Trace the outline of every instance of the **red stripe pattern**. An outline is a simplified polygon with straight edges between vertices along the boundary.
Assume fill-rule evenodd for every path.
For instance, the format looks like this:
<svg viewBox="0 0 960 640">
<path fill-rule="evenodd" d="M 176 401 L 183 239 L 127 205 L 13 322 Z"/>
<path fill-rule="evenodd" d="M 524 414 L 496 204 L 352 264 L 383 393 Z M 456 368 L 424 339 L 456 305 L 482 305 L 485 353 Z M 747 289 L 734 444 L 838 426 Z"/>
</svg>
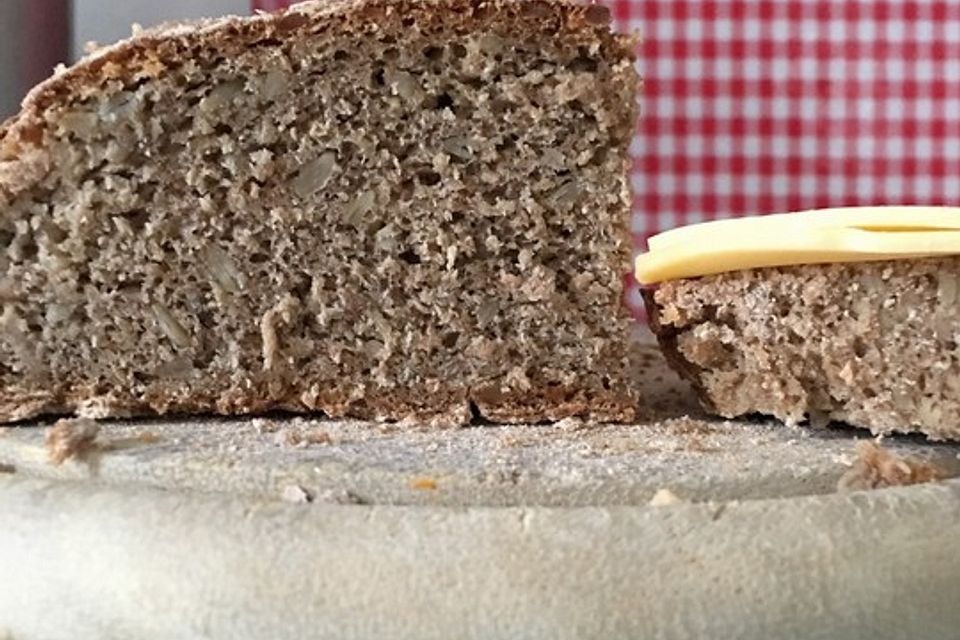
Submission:
<svg viewBox="0 0 960 640">
<path fill-rule="evenodd" d="M 632 227 L 639 248 L 652 233 L 679 225 L 718 218 L 831 206 L 899 203 L 960 205 L 960 1 L 940 0 L 603 0 L 612 10 L 618 29 L 638 31 L 643 36 L 638 67 L 645 81 L 640 131 L 631 149 L 635 159 L 632 181 L 635 193 Z M 275 9 L 283 0 L 255 0 L 257 9 Z M 639 308 L 635 287 L 631 287 L 630 305 Z"/>
</svg>

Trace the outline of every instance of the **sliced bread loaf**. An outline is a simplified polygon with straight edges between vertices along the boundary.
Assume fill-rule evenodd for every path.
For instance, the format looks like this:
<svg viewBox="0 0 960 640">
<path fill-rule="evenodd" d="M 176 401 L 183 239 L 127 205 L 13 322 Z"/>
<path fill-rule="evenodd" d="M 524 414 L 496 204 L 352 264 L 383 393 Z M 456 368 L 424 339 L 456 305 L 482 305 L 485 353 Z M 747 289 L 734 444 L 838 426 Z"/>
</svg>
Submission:
<svg viewBox="0 0 960 640">
<path fill-rule="evenodd" d="M 670 363 L 696 386 L 706 406 L 726 418 L 755 413 L 773 415 L 791 424 L 807 419 L 819 424 L 836 421 L 870 429 L 875 433 L 921 432 L 935 439 L 960 439 L 960 316 L 960 258 L 949 257 L 753 269 L 668 281 L 644 292 L 651 322 Z"/>
<path fill-rule="evenodd" d="M 159 28 L 99 51 L 37 87 L 0 133 L 0 421 L 71 412 L 92 417 L 172 413 L 245 413 L 279 409 L 392 420 L 409 418 L 459 424 L 477 415 L 496 421 L 536 421 L 580 415 L 608 421 L 632 419 L 638 398 L 629 381 L 628 314 L 621 302 L 622 278 L 629 261 L 627 151 L 634 128 L 636 80 L 632 38 L 611 34 L 607 9 L 546 0 L 353 0 L 300 4 L 286 12 Z"/>
</svg>

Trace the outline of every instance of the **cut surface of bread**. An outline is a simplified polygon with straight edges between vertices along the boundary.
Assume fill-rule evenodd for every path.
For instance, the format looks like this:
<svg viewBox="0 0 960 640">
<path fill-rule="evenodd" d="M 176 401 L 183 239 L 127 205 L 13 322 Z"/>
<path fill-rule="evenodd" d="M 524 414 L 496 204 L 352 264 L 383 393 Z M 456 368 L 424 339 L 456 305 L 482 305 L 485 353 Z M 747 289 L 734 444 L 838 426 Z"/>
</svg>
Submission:
<svg viewBox="0 0 960 640">
<path fill-rule="evenodd" d="M 93 417 L 175 413 L 239 414 L 272 410 L 318 411 L 337 416 L 461 424 L 476 416 L 504 422 L 550 420 L 576 415 L 611 421 L 632 419 L 638 398 L 629 380 L 629 314 L 622 303 L 622 274 L 628 269 L 630 200 L 626 176 L 638 81 L 633 65 L 633 38 L 611 34 L 607 9 L 543 0 L 361 0 L 301 4 L 285 12 L 159 28 L 97 52 L 34 89 L 20 114 L 0 128 L 0 421 L 16 421 L 48 413 Z"/>
<path fill-rule="evenodd" d="M 773 415 L 791 424 L 807 419 L 816 424 L 837 421 L 872 430 L 875 434 L 921 432 L 933 439 L 960 439 L 960 257 L 799 266 L 738 271 L 695 279 L 671 281 L 644 292 L 653 329 L 673 367 L 695 384 L 706 407 L 728 418 L 753 413 Z"/>
</svg>

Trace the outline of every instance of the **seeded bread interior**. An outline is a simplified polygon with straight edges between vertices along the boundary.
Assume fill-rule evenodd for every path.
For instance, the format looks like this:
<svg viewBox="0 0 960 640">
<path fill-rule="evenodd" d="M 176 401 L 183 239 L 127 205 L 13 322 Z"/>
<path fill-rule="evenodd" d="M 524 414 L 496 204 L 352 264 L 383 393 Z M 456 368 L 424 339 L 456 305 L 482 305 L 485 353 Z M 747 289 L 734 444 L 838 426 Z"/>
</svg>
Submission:
<svg viewBox="0 0 960 640">
<path fill-rule="evenodd" d="M 634 129 L 636 78 L 632 38 L 611 33 L 609 10 L 546 0 L 355 0 L 301 4 L 285 12 L 157 28 L 96 52 L 37 87 L 0 134 L 0 421 L 67 414 L 95 417 L 180 413 L 244 414 L 278 409 L 377 419 L 462 424 L 476 418 L 507 422 L 550 420 L 573 416 L 622 422 L 634 418 L 639 395 L 630 383 L 629 315 L 622 303 L 622 274 L 630 268 L 628 146 Z"/>
<path fill-rule="evenodd" d="M 729 418 L 756 413 L 773 415 L 791 424 L 806 420 L 819 425 L 834 421 L 869 429 L 877 434 L 922 433 L 935 440 L 960 440 L 960 360 L 957 343 L 960 327 L 957 312 L 960 257 L 949 257 L 752 269 L 667 282 L 644 292 L 652 326 L 673 368 L 694 383 L 707 409 Z"/>
</svg>

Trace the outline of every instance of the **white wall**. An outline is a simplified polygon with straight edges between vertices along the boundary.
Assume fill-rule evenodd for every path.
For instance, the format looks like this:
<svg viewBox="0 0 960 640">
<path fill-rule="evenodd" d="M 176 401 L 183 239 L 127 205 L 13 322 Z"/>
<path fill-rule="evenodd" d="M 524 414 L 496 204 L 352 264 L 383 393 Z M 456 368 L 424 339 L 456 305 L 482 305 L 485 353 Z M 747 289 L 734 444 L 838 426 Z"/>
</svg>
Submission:
<svg viewBox="0 0 960 640">
<path fill-rule="evenodd" d="M 128 37 L 135 22 L 148 27 L 164 21 L 235 14 L 249 14 L 251 4 L 249 0 L 73 0 L 73 53 L 75 58 L 82 54 L 84 43 L 91 41 L 106 44 Z"/>
</svg>

